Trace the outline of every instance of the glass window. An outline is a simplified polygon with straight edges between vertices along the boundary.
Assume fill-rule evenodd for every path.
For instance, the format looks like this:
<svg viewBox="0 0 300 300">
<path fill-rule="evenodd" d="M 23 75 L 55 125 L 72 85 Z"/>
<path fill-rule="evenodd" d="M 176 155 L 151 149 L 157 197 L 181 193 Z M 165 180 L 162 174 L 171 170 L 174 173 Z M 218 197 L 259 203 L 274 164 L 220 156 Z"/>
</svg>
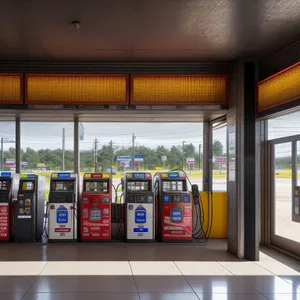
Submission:
<svg viewBox="0 0 300 300">
<path fill-rule="evenodd" d="M 15 146 L 15 122 L 13 121 L 0 121 L 0 171 L 6 171 L 15 172 L 15 161 L 16 157 Z"/>
<path fill-rule="evenodd" d="M 113 183 L 116 187 L 126 171 L 132 170 L 139 171 L 149 171 L 153 175 L 157 172 L 165 170 L 184 169 L 193 184 L 198 184 L 200 190 L 202 190 L 202 181 L 203 153 L 202 149 L 203 141 L 203 123 L 111 123 L 104 123 L 82 122 L 81 126 L 84 136 L 80 143 L 80 168 L 81 174 L 88 172 L 112 172 L 113 178 Z"/>
<path fill-rule="evenodd" d="M 221 124 L 218 124 L 213 128 L 212 141 L 213 160 L 212 165 L 212 187 L 213 191 L 226 191 L 227 189 L 227 142 L 226 144 L 227 138 L 227 126 L 226 122 Z"/>
<path fill-rule="evenodd" d="M 285 137 L 296 135 L 300 135 L 300 111 L 297 112 L 285 115 L 272 119 L 268 120 L 268 139 L 270 140 Z"/>
<path fill-rule="evenodd" d="M 65 171 L 74 172 L 74 122 L 21 122 L 21 158 L 22 162 L 21 169 L 22 173 L 34 173 L 38 175 L 42 175 L 46 177 L 46 202 L 48 198 L 50 187 L 50 176 L 53 171 Z"/>
</svg>

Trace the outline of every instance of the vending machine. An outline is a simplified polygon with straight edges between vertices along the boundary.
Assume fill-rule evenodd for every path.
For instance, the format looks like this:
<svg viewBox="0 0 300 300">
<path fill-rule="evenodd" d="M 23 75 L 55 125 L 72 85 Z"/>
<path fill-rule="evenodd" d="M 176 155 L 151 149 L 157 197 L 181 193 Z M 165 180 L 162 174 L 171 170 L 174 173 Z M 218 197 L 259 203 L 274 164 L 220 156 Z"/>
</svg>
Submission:
<svg viewBox="0 0 300 300">
<path fill-rule="evenodd" d="M 19 179 L 19 174 L 14 174 L 13 176 L 11 172 L 0 172 L 0 242 L 7 242 L 11 240 L 11 229 L 10 231 L 11 226 L 10 221 L 12 201 L 17 195 L 17 191 Z"/>
<path fill-rule="evenodd" d="M 44 231 L 44 218 L 45 196 L 45 177 L 32 174 L 21 174 L 18 192 L 17 200 L 15 204 L 14 211 L 13 224 L 12 224 L 14 239 L 15 242 L 37 242 L 41 238 Z"/>
<path fill-rule="evenodd" d="M 81 241 L 85 242 L 92 241 L 111 240 L 111 216 L 112 194 L 112 179 L 109 173 L 85 173 L 83 179 L 83 191 L 82 191 L 80 207 L 81 207 L 80 227 Z"/>
<path fill-rule="evenodd" d="M 164 242 L 179 241 L 192 241 L 193 218 L 192 213 L 192 203 L 190 194 L 187 187 L 187 179 L 184 172 L 164 172 L 162 173 L 158 173 L 155 177 L 155 188 L 157 199 L 157 235 L 158 239 Z"/>
<path fill-rule="evenodd" d="M 48 207 L 48 232 L 49 242 L 59 242 L 76 241 L 77 239 L 78 208 L 78 196 L 77 175 L 69 173 L 63 172 L 61 173 L 52 173 L 51 177 L 50 186 L 49 200 Z"/>
<path fill-rule="evenodd" d="M 125 237 L 126 241 L 147 241 L 149 242 L 154 241 L 155 236 L 154 229 L 155 214 L 154 205 L 154 195 L 152 187 L 152 176 L 150 173 L 142 172 L 129 172 L 125 174 L 124 183 L 125 216 Z"/>
</svg>

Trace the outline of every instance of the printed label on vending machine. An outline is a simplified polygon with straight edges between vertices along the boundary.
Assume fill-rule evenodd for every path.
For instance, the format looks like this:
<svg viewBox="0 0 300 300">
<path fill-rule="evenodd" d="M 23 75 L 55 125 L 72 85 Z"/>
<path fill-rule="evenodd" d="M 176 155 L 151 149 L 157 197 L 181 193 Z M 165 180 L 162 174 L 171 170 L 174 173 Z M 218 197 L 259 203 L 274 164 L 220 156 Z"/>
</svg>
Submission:
<svg viewBox="0 0 300 300">
<path fill-rule="evenodd" d="M 9 207 L 7 203 L 1 203 L 0 206 L 0 240 L 7 240 L 9 237 Z"/>
</svg>

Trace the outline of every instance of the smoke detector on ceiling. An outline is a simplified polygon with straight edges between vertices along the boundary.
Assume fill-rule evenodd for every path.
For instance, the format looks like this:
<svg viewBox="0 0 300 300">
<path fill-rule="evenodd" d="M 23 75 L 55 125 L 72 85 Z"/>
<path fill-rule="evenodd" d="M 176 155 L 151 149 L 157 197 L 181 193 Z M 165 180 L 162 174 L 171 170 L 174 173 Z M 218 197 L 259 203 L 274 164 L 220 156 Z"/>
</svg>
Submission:
<svg viewBox="0 0 300 300">
<path fill-rule="evenodd" d="M 80 21 L 74 21 L 71 23 L 75 28 L 77 31 L 79 29 L 81 25 Z"/>
</svg>

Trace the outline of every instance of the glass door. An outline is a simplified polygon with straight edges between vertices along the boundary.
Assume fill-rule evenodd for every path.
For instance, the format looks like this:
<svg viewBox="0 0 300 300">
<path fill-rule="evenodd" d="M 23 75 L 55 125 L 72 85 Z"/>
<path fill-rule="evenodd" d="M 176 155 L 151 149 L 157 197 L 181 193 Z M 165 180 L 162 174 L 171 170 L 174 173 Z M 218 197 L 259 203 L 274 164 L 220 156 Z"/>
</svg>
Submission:
<svg viewBox="0 0 300 300">
<path fill-rule="evenodd" d="M 270 173 L 270 201 L 270 243 L 278 247 L 300 256 L 300 213 L 298 218 L 296 214 L 297 210 L 297 196 L 300 192 L 299 164 L 300 156 L 300 136 L 295 136 L 293 137 L 285 138 L 273 140 L 269 142 L 270 156 L 271 160 L 270 167 L 271 168 Z M 299 186 L 299 189 L 297 193 L 297 186 Z"/>
</svg>

